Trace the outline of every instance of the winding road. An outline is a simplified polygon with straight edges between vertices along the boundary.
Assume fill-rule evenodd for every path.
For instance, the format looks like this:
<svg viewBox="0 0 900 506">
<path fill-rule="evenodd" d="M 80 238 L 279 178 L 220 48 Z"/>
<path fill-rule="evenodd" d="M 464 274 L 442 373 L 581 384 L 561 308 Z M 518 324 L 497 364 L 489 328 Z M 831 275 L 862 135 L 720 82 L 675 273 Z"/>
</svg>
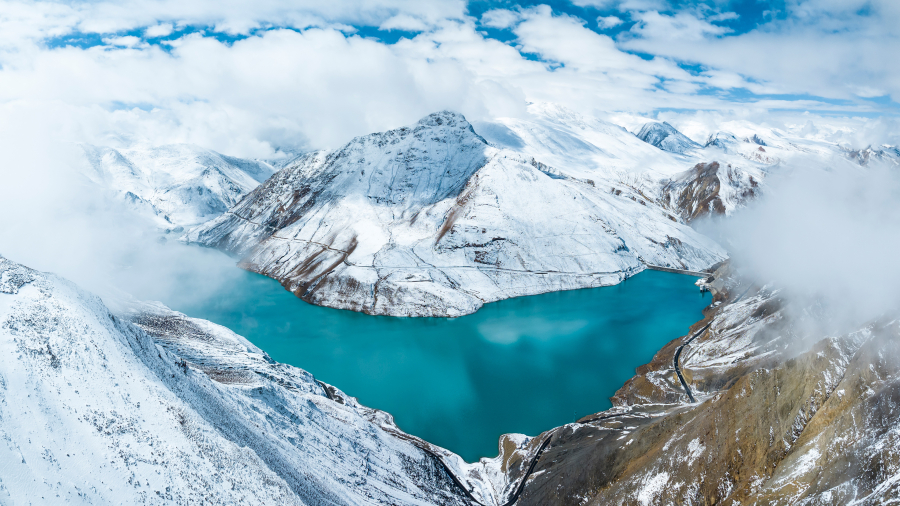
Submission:
<svg viewBox="0 0 900 506">
<path fill-rule="evenodd" d="M 691 403 L 696 402 L 691 390 L 683 376 L 679 364 L 679 359 L 682 352 L 683 348 L 689 344 L 695 339 L 701 335 L 711 326 L 712 322 L 710 322 L 692 335 L 689 339 L 676 349 L 673 362 L 676 373 L 689 398 Z"/>
<path fill-rule="evenodd" d="M 686 346 L 708 329 L 713 322 L 710 322 L 695 333 L 685 342 L 676 349 L 673 360 L 674 369 L 687 395 L 692 403 L 696 402 L 691 390 L 683 376 L 682 372 L 679 365 L 679 359 L 683 349 Z M 734 304 L 743 298 L 749 291 L 753 285 L 750 285 L 746 290 L 731 303 Z"/>
<path fill-rule="evenodd" d="M 519 484 L 511 497 L 506 502 L 498 506 L 512 506 L 523 492 L 528 479 L 533 472 L 542 454 L 551 441 L 554 434 L 552 431 L 544 441 L 533 458 L 528 469 L 521 479 Z M 471 501 L 480 506 L 487 506 L 475 498 L 471 491 L 466 488 L 447 465 L 441 457 L 427 448 L 419 446 L 420 448 L 436 458 L 457 486 L 464 491 Z"/>
</svg>

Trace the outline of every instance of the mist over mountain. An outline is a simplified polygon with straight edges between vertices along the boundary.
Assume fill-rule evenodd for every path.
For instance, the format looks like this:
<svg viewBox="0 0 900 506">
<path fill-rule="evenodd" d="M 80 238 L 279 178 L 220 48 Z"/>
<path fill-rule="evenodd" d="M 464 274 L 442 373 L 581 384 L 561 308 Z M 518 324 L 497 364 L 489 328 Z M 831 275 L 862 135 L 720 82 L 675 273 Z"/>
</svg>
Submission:
<svg viewBox="0 0 900 506">
<path fill-rule="evenodd" d="M 900 66 L 900 3 L 893 0 L 715 1 L 578 0 L 546 3 L 447 0 L 294 2 L 136 1 L 49 2 L 13 0 L 0 11 L 0 504 L 609 505 L 869 505 L 900 504 L 900 269 L 895 260 L 900 243 Z M 169 309 L 227 295 L 246 271 L 272 277 L 292 294 L 334 317 L 438 324 L 502 300 L 564 290 L 610 287 L 652 268 L 696 278 L 697 301 L 711 300 L 695 323 L 653 336 L 656 353 L 595 413 L 529 434 L 498 434 L 497 455 L 472 462 L 402 429 L 390 414 L 286 362 L 219 324 Z M 598 335 L 587 352 L 563 339 L 575 316 L 550 337 L 526 315 L 516 315 L 548 348 L 530 347 L 527 338 L 501 344 L 555 373 L 542 359 L 551 344 L 602 368 L 623 358 L 603 349 L 604 339 L 632 342 L 647 337 Z M 529 369 L 484 352 L 476 363 L 487 380 L 507 374 L 531 397 Z M 402 399 L 422 411 L 470 384 L 427 390 Z M 547 402 L 517 406 L 505 397 L 496 409 L 549 410 Z M 635 318 L 598 306 L 590 310 L 610 319 Z M 460 432 L 488 417 L 476 412 Z M 328 318 L 303 323 L 328 329 Z M 273 309 L 268 324 L 285 324 Z"/>
</svg>

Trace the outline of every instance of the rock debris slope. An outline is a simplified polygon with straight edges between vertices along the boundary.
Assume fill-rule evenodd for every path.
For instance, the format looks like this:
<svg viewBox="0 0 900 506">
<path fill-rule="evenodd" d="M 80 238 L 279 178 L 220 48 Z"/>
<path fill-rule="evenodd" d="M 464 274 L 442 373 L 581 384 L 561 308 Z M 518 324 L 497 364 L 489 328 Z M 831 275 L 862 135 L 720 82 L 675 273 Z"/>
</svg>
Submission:
<svg viewBox="0 0 900 506">
<path fill-rule="evenodd" d="M 511 150 L 493 147 L 459 114 L 444 112 L 430 115 L 413 126 L 357 138 L 338 150 L 308 154 L 280 171 L 222 216 L 191 231 L 186 239 L 241 256 L 241 266 L 277 279 L 294 294 L 312 303 L 376 314 L 419 316 L 456 316 L 474 312 L 484 303 L 510 297 L 560 290 L 614 284 L 643 269 L 645 263 L 700 270 L 725 258 L 725 251 L 711 240 L 693 231 L 651 198 L 600 171 L 584 172 L 576 176 Z"/>
<path fill-rule="evenodd" d="M 321 384 L 304 371 L 272 361 L 265 353 L 223 327 L 176 313 L 160 306 L 133 304 L 120 316 L 114 316 L 98 298 L 57 277 L 33 271 L 0 257 L 0 418 L 0 504 L 295 504 L 318 505 L 405 504 L 471 504 L 439 460 L 412 443 L 419 441 L 400 432 L 386 414 L 360 406 L 338 390 Z M 458 467 L 460 459 L 443 450 L 447 462 Z"/>
<path fill-rule="evenodd" d="M 141 214 L 150 217 L 158 228 L 170 230 L 196 225 L 220 215 L 236 203 L 246 194 L 272 175 L 274 168 L 265 162 L 235 158 L 190 145 L 171 145 L 155 147 L 138 147 L 120 150 L 82 144 L 85 163 L 82 171 L 90 180 L 104 189 L 115 192 Z"/>
</svg>

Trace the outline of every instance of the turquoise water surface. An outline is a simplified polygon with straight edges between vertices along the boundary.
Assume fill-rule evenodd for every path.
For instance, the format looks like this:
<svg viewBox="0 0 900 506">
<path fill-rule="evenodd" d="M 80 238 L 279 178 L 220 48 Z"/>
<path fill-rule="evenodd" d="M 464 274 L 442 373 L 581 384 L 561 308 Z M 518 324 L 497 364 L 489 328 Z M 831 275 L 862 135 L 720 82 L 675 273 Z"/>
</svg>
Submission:
<svg viewBox="0 0 900 506">
<path fill-rule="evenodd" d="M 457 453 L 469 461 L 498 455 L 498 437 L 504 433 L 535 434 L 610 407 L 609 397 L 667 342 L 686 333 L 689 326 L 701 318 L 701 309 L 711 301 L 693 285 L 694 277 L 648 270 L 616 286 L 544 294 L 489 303 L 475 314 L 455 319 L 381 317 L 309 305 L 283 289 L 277 281 L 244 271 L 215 294 L 173 307 L 189 315 L 207 319 L 230 328 L 270 354 L 273 359 L 308 370 L 321 380 L 336 386 L 366 405 L 390 412 L 401 429 Z"/>
</svg>

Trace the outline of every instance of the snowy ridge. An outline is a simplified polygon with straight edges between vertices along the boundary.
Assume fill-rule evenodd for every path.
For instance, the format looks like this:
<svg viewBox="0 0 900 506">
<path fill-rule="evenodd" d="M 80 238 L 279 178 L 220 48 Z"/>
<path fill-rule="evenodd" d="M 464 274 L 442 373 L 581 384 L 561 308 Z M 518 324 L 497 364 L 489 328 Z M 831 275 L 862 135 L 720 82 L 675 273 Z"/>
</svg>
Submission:
<svg viewBox="0 0 900 506">
<path fill-rule="evenodd" d="M 103 188 L 118 193 L 141 214 L 152 218 L 160 229 L 170 229 L 192 226 L 216 217 L 238 202 L 240 198 L 274 173 L 274 168 L 265 162 L 240 159 L 190 145 L 173 145 L 154 147 L 140 147 L 120 150 L 82 144 L 85 161 L 83 172 L 93 182 Z"/>
<path fill-rule="evenodd" d="M 114 317 L 99 299 L 54 276 L 35 272 L 0 257 L 0 344 L 5 358 L 0 367 L 0 496 L 17 504 L 30 501 L 111 504 L 211 503 L 218 504 L 469 504 L 442 466 L 431 455 L 380 428 L 368 419 L 373 411 L 354 403 L 330 401 L 321 385 L 303 370 L 277 363 L 242 338 L 217 325 L 187 317 L 157 305 L 133 304 L 123 317 Z"/>
<path fill-rule="evenodd" d="M 307 301 L 327 306 L 381 314 L 416 316 L 456 316 L 473 312 L 488 301 L 550 291 L 614 284 L 643 269 L 645 263 L 700 270 L 725 258 L 722 248 L 682 223 L 644 193 L 596 170 L 579 172 L 561 169 L 511 150 L 491 147 L 459 113 L 443 112 L 426 117 L 413 126 L 357 138 L 336 151 L 312 153 L 277 173 L 224 215 L 189 232 L 186 239 L 241 255 L 244 267 L 280 280 L 285 287 Z M 610 131 L 648 149 L 655 150 L 617 126 Z"/>
<path fill-rule="evenodd" d="M 666 122 L 652 122 L 644 125 L 637 135 L 639 139 L 663 150 L 679 154 L 685 154 L 700 147 L 697 143 L 687 137 Z"/>
</svg>

